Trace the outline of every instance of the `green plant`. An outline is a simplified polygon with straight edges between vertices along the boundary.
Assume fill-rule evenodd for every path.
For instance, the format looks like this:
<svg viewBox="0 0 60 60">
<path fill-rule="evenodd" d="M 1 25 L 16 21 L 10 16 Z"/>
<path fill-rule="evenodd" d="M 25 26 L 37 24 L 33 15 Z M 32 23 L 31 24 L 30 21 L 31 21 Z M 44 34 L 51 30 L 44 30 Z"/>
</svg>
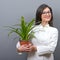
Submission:
<svg viewBox="0 0 60 60">
<path fill-rule="evenodd" d="M 21 18 L 20 23 L 13 26 L 7 26 L 10 28 L 10 32 L 7 34 L 9 35 L 14 32 L 15 33 L 18 35 L 20 40 L 22 40 L 26 41 L 30 40 L 30 38 L 34 37 L 34 32 L 32 31 L 34 23 L 34 19 L 33 19 L 28 23 L 26 22 L 24 17 L 22 15 Z M 15 28 L 15 26 L 16 26 L 16 27 Z M 18 26 L 18 27 L 17 28 L 17 26 Z"/>
</svg>

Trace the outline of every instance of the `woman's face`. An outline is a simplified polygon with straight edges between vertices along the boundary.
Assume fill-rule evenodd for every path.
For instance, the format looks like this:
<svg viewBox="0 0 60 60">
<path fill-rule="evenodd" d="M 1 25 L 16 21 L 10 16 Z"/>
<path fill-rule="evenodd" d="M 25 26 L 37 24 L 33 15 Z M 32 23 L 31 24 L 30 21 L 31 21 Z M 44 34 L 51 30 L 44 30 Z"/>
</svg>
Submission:
<svg viewBox="0 0 60 60">
<path fill-rule="evenodd" d="M 45 22 L 49 22 L 51 19 L 51 12 L 49 8 L 47 6 L 43 11 L 43 12 L 41 16 L 42 21 Z"/>
</svg>

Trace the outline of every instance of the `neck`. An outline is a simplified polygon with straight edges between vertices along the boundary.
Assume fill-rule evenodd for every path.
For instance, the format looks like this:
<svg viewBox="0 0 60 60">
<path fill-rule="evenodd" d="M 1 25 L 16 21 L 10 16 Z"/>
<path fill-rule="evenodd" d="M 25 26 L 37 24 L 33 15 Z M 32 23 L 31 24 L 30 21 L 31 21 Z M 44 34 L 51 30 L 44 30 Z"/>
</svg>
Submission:
<svg viewBox="0 0 60 60">
<path fill-rule="evenodd" d="M 43 27 L 49 23 L 47 22 L 41 22 L 41 23 Z"/>
</svg>

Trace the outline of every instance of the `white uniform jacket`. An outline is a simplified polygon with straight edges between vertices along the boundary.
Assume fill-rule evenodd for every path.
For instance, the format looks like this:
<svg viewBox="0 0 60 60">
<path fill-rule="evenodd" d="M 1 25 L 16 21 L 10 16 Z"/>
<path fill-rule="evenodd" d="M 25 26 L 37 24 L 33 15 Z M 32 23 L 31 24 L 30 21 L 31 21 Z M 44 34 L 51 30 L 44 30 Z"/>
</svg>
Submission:
<svg viewBox="0 0 60 60">
<path fill-rule="evenodd" d="M 34 35 L 35 37 L 30 41 L 37 47 L 37 51 L 32 53 L 28 53 L 28 55 L 27 60 L 54 60 L 53 54 L 57 45 L 58 37 L 58 32 L 57 28 L 49 26 L 49 24 L 45 25 L 44 27 L 40 24 L 41 25 L 37 25 L 33 30 L 34 31 Z M 17 48 L 20 47 L 19 41 L 16 46 Z"/>
</svg>

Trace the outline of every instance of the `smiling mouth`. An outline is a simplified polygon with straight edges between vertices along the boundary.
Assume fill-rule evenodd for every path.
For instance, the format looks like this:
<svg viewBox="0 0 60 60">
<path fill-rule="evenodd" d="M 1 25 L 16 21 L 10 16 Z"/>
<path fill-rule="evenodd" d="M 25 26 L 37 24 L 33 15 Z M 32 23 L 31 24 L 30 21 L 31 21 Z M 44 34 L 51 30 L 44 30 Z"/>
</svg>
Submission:
<svg viewBox="0 0 60 60">
<path fill-rule="evenodd" d="M 43 18 L 45 18 L 49 19 L 50 17 L 51 16 L 46 16 Z"/>
<path fill-rule="evenodd" d="M 50 19 L 50 15 L 49 17 L 45 17 L 43 18 Z"/>
</svg>

